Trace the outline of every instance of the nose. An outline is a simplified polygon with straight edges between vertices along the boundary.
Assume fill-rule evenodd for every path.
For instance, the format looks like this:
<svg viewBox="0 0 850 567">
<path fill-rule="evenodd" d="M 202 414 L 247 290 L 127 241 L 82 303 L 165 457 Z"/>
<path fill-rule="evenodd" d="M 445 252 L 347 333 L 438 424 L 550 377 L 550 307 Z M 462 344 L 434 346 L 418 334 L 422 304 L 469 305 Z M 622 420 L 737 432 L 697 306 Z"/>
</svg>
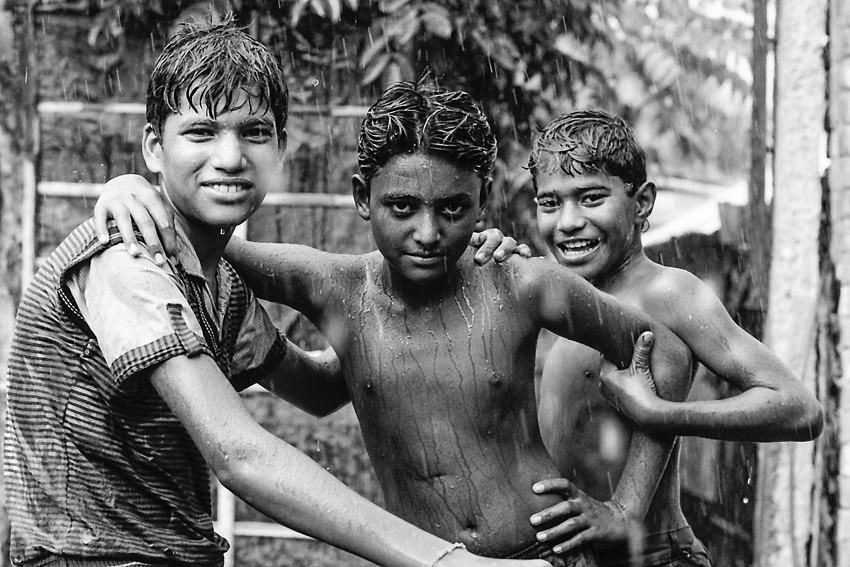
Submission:
<svg viewBox="0 0 850 567">
<path fill-rule="evenodd" d="M 440 239 L 440 229 L 436 218 L 433 212 L 429 211 L 423 211 L 418 215 L 413 235 L 415 242 L 419 245 L 427 248 L 436 245 Z"/>
<path fill-rule="evenodd" d="M 586 219 L 581 208 L 578 204 L 570 202 L 564 202 L 558 218 L 557 229 L 563 232 L 574 232 L 584 227 L 586 223 Z"/>
<path fill-rule="evenodd" d="M 224 171 L 231 172 L 243 170 L 247 165 L 247 160 L 242 145 L 241 141 L 235 133 L 226 132 L 221 134 L 216 144 L 212 158 L 212 165 L 216 168 Z"/>
</svg>

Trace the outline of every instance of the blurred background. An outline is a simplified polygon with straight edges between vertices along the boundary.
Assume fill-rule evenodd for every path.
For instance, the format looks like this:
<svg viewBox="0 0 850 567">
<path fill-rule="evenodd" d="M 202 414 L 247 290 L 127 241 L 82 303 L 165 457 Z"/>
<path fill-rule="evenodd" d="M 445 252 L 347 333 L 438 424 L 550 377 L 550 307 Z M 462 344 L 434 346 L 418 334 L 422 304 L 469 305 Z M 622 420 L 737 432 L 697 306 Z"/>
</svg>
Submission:
<svg viewBox="0 0 850 567">
<path fill-rule="evenodd" d="M 144 91 L 153 62 L 174 28 L 187 18 L 219 18 L 226 10 L 278 56 L 286 72 L 291 101 L 286 178 L 242 231 L 253 240 L 299 242 L 334 252 L 362 252 L 373 248 L 367 225 L 356 216 L 350 194 L 350 175 L 355 172 L 357 131 L 368 104 L 393 80 L 415 80 L 427 68 L 445 87 L 467 90 L 482 102 L 499 137 L 499 158 L 486 222 L 545 253 L 536 235 L 529 171 L 524 166 L 531 138 L 552 116 L 577 108 L 604 108 L 628 119 L 647 153 L 650 175 L 660 190 L 645 242 L 653 259 L 690 270 L 711 284 L 737 322 L 765 342 L 815 391 L 827 411 L 826 432 L 814 443 L 756 445 L 684 438 L 681 462 L 684 511 L 718 566 L 850 566 L 850 448 L 850 402 L 842 405 L 842 374 L 849 352 L 850 316 L 845 289 L 850 268 L 850 31 L 850 8 L 844 0 L 261 0 L 0 0 L 0 373 L 3 377 L 17 301 L 40 259 L 88 215 L 105 179 L 126 172 L 146 173 L 139 149 L 144 117 Z M 351 407 L 319 421 L 253 388 L 243 395 L 258 421 L 311 456 L 353 488 L 379 503 L 381 498 Z M 228 565 L 368 565 L 361 560 L 277 526 L 224 491 L 217 492 L 217 527 L 233 544 Z M 279 306 L 269 306 L 281 328 L 306 349 L 324 348 L 323 339 L 301 315 Z M 727 385 L 702 370 L 691 394 L 704 400 L 730 395 Z M 0 513 L 0 534 L 8 533 L 5 515 Z"/>
</svg>

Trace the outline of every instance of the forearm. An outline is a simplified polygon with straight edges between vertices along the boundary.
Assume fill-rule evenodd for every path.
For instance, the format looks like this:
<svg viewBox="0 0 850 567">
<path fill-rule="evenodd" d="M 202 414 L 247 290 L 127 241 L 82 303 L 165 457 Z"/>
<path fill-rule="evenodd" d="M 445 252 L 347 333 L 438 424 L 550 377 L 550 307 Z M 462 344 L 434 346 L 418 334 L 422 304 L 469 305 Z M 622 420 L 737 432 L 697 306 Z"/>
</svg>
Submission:
<svg viewBox="0 0 850 567">
<path fill-rule="evenodd" d="M 282 524 L 382 565 L 393 566 L 429 566 L 434 559 L 447 546 L 446 542 L 397 518 L 346 487 L 303 453 L 275 438 L 267 438 L 253 446 L 258 450 L 235 467 L 228 466 L 222 476 L 222 483 L 259 510 Z M 232 454 L 229 461 L 237 461 Z"/>
<path fill-rule="evenodd" d="M 755 387 L 731 397 L 717 400 L 673 402 L 659 398 L 648 412 L 643 426 L 653 431 L 679 435 L 698 436 L 707 438 L 762 442 L 783 441 L 808 441 L 818 436 L 822 427 L 822 414 L 818 405 L 806 404 L 796 398 L 784 397 L 774 390 L 762 387 Z"/>
<path fill-rule="evenodd" d="M 614 492 L 610 500 L 625 512 L 628 517 L 636 521 L 643 520 L 655 495 L 659 483 L 670 458 L 675 438 L 652 436 L 639 430 L 634 430 L 632 437 L 626 463 Z"/>
<path fill-rule="evenodd" d="M 268 377 L 260 382 L 266 389 L 290 403 L 315 416 L 322 417 L 332 413 L 350 401 L 350 398 L 339 361 L 333 350 L 329 348 L 318 354 L 313 355 L 306 353 L 287 339 L 287 353 L 280 366 Z"/>
</svg>

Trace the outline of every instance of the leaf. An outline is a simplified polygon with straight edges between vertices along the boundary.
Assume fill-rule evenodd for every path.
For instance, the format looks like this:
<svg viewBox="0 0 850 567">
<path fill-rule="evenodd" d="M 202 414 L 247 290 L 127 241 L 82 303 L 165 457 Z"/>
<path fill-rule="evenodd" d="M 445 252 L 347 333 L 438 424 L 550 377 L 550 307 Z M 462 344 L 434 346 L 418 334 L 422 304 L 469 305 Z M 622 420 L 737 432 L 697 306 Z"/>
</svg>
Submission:
<svg viewBox="0 0 850 567">
<path fill-rule="evenodd" d="M 293 28 L 297 25 L 300 20 L 304 10 L 308 4 L 309 0 L 297 0 L 297 1 L 292 8 L 290 17 L 291 25 Z"/>
<path fill-rule="evenodd" d="M 423 10 L 420 16 L 421 23 L 425 30 L 433 35 L 447 40 L 452 35 L 453 29 L 452 23 L 447 12 L 442 10 Z"/>
<path fill-rule="evenodd" d="M 360 66 L 365 69 L 378 53 L 386 50 L 389 38 L 385 35 L 382 35 L 363 51 L 360 58 Z"/>
<path fill-rule="evenodd" d="M 345 0 L 347 5 L 352 11 L 356 11 L 357 10 L 359 5 L 358 0 Z"/>
<path fill-rule="evenodd" d="M 326 12 L 325 7 L 322 0 L 310 0 L 310 5 L 312 9 L 318 16 L 322 17 L 326 17 Z"/>
<path fill-rule="evenodd" d="M 380 76 L 392 58 L 392 53 L 384 53 L 373 62 L 373 63 L 363 76 L 361 80 L 361 85 L 366 85 L 370 84 L 380 77 Z"/>
<path fill-rule="evenodd" d="M 395 12 L 401 8 L 409 3 L 409 0 L 385 0 L 380 2 L 379 3 L 379 10 L 385 14 L 391 14 Z"/>
<path fill-rule="evenodd" d="M 572 33 L 565 33 L 558 36 L 554 45 L 555 49 L 567 57 L 573 60 L 587 65 L 591 65 L 590 54 L 590 47 L 580 41 Z"/>
<path fill-rule="evenodd" d="M 341 0 L 324 0 L 327 2 L 328 12 L 330 14 L 328 19 L 334 23 L 340 22 L 342 9 Z"/>
</svg>

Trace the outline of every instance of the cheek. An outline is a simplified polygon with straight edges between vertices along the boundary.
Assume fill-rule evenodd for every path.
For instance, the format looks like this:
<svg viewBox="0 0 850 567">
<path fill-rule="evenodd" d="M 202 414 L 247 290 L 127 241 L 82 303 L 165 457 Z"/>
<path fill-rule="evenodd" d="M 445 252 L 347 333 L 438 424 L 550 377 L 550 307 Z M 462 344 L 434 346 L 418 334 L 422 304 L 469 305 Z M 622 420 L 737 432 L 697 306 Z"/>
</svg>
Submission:
<svg viewBox="0 0 850 567">
<path fill-rule="evenodd" d="M 550 215 L 539 213 L 537 213 L 537 221 L 538 231 L 542 237 L 547 238 L 553 234 L 556 221 L 555 215 Z"/>
</svg>

